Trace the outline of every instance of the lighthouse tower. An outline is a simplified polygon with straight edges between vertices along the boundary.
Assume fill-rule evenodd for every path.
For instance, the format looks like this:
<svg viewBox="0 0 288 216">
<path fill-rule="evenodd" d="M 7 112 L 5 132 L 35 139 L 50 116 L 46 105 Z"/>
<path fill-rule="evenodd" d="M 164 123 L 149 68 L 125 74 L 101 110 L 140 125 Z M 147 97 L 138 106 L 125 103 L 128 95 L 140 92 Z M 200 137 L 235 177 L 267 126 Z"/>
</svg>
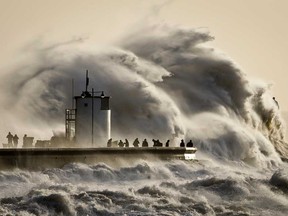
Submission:
<svg viewBox="0 0 288 216">
<path fill-rule="evenodd" d="M 96 91 L 95 92 L 93 88 L 92 91 L 88 91 L 89 80 L 88 75 L 88 71 L 86 71 L 86 90 L 79 96 L 74 96 L 76 107 L 75 109 L 66 110 L 66 138 L 75 140 L 77 147 L 105 147 L 108 139 L 110 139 L 111 129 L 111 113 L 109 101 L 111 97 L 104 95 L 104 91 Z"/>
</svg>

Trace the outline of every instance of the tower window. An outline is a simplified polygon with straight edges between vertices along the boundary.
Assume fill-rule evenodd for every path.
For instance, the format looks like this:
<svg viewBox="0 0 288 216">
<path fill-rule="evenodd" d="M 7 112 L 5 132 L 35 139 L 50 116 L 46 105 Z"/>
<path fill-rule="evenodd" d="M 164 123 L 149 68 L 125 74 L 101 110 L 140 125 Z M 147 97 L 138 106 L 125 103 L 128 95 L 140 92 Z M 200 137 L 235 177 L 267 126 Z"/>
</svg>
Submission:
<svg viewBox="0 0 288 216">
<path fill-rule="evenodd" d="M 88 107 L 88 103 L 84 103 L 84 106 L 87 107 Z"/>
</svg>

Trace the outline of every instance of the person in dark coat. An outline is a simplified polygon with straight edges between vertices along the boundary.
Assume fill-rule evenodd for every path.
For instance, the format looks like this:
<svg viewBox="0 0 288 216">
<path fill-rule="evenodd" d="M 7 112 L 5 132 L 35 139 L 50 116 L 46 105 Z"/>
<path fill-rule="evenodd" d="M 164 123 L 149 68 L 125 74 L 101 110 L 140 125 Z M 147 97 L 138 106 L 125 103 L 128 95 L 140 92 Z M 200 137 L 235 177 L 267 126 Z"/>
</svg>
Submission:
<svg viewBox="0 0 288 216">
<path fill-rule="evenodd" d="M 124 144 L 121 139 L 118 144 L 119 147 L 124 147 Z"/>
<path fill-rule="evenodd" d="M 167 140 L 165 146 L 168 147 L 169 147 L 170 140 Z"/>
<path fill-rule="evenodd" d="M 12 146 L 13 136 L 11 133 L 10 131 L 6 137 L 8 140 L 8 146 Z"/>
<path fill-rule="evenodd" d="M 152 139 L 153 143 L 153 147 L 162 147 L 163 145 L 164 144 L 160 142 L 158 138 L 158 140 Z"/>
<path fill-rule="evenodd" d="M 26 147 L 27 143 L 27 135 L 26 133 L 23 137 L 23 147 Z"/>
<path fill-rule="evenodd" d="M 142 147 L 148 147 L 148 143 L 146 139 L 144 139 L 142 143 Z"/>
<path fill-rule="evenodd" d="M 140 143 L 138 139 L 139 138 L 136 138 L 133 143 L 134 148 L 135 147 L 139 147 L 139 143 Z"/>
<path fill-rule="evenodd" d="M 129 147 L 129 142 L 126 138 L 124 143 L 125 145 L 125 147 Z"/>
<path fill-rule="evenodd" d="M 112 138 L 110 138 L 107 143 L 107 147 L 111 147 L 112 145 Z"/>
<path fill-rule="evenodd" d="M 183 138 L 180 143 L 180 147 L 185 147 L 185 144 Z"/>
<path fill-rule="evenodd" d="M 157 140 L 153 139 L 152 138 L 153 143 L 153 147 L 157 147 Z"/>
<path fill-rule="evenodd" d="M 193 143 L 191 139 L 187 144 L 186 147 L 193 147 Z"/>
<path fill-rule="evenodd" d="M 14 147 L 16 147 L 17 149 L 18 143 L 19 138 L 16 133 L 13 137 L 13 141 Z"/>
</svg>

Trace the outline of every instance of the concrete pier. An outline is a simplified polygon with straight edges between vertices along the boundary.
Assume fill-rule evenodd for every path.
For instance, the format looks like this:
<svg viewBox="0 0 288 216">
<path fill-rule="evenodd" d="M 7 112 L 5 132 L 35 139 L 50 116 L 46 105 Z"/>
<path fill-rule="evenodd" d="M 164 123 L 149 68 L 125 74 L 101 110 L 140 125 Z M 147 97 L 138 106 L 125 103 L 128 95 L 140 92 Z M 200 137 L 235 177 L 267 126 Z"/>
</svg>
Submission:
<svg viewBox="0 0 288 216">
<path fill-rule="evenodd" d="M 34 170 L 42 170 L 46 168 L 60 168 L 69 163 L 78 163 L 93 164 L 101 162 L 113 165 L 116 165 L 123 162 L 127 162 L 140 159 L 147 160 L 171 160 L 175 159 L 188 160 L 194 160 L 195 156 L 196 148 L 168 147 L 142 147 L 136 148 L 132 147 L 128 148 L 122 148 L 116 147 L 118 148 L 4 148 L 0 149 L 0 169 L 3 170 L 16 168 Z"/>
</svg>

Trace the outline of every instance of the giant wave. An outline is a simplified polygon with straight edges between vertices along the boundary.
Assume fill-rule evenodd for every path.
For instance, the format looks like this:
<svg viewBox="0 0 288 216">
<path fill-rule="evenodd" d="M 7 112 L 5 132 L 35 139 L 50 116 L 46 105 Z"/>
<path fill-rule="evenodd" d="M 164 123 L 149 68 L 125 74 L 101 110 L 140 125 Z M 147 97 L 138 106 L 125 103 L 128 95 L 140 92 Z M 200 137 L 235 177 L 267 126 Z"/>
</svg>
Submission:
<svg viewBox="0 0 288 216">
<path fill-rule="evenodd" d="M 282 163 L 281 157 L 287 158 L 288 153 L 284 135 L 285 127 L 278 108 L 272 98 L 269 85 L 261 81 L 249 78 L 232 60 L 205 44 L 214 39 L 208 33 L 199 30 L 179 28 L 167 26 L 152 26 L 131 34 L 113 47 L 99 47 L 85 40 L 29 49 L 35 54 L 29 59 L 30 64 L 19 65 L 4 75 L 0 81 L 3 121 L 7 122 L 5 128 L 46 136 L 51 133 L 51 128 L 59 128 L 63 123 L 63 110 L 71 104 L 70 83 L 71 78 L 75 79 L 76 92 L 80 93 L 84 86 L 83 73 L 87 68 L 90 72 L 90 83 L 98 90 L 104 90 L 106 94 L 111 95 L 112 123 L 112 139 L 157 138 L 164 140 L 174 137 L 187 139 L 192 139 L 199 150 L 200 163 L 194 164 L 179 162 L 139 162 L 118 168 L 110 167 L 106 164 L 97 164 L 90 166 L 79 164 L 71 164 L 61 169 L 51 169 L 40 172 L 28 172 L 19 170 L 8 172 L 1 172 L 1 214 L 40 215 L 62 214 L 67 215 L 110 215 L 114 214 L 145 215 L 274 215 L 287 215 L 287 191 L 282 189 L 287 186 L 286 165 Z"/>
</svg>

